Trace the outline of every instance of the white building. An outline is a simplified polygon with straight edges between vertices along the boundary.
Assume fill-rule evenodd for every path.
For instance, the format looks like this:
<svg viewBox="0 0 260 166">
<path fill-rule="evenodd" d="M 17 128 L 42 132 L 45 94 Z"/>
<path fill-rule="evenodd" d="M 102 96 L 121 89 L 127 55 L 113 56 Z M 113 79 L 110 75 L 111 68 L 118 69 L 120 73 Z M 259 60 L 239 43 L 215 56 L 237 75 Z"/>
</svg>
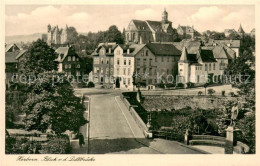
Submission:
<svg viewBox="0 0 260 166">
<path fill-rule="evenodd" d="M 134 86 L 133 87 L 133 82 L 134 64 L 134 54 L 132 54 L 135 49 L 132 47 L 128 45 L 117 45 L 117 46 L 114 51 L 114 72 L 115 84 L 115 88 L 118 88 L 128 90 L 133 90 Z"/>
<path fill-rule="evenodd" d="M 195 83 L 202 84 L 208 82 L 216 82 L 220 81 L 220 77 L 224 74 L 224 70 L 227 66 L 230 60 L 234 59 L 235 55 L 234 51 L 227 47 L 221 46 L 216 46 L 214 47 L 201 47 L 197 49 L 196 53 L 192 52 L 193 53 L 189 53 L 186 47 L 183 47 L 182 54 L 180 59 L 178 63 L 178 68 L 179 82 L 186 83 L 190 82 Z"/>
</svg>

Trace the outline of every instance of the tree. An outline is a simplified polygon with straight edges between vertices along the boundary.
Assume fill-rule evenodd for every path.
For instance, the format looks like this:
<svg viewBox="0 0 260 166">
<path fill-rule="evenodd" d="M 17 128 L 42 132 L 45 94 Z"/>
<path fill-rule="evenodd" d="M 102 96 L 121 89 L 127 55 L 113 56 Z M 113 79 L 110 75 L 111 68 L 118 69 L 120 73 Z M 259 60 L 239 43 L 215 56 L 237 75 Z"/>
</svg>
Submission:
<svg viewBox="0 0 260 166">
<path fill-rule="evenodd" d="M 22 74 L 29 75 L 34 75 L 36 76 L 40 73 L 47 71 L 57 70 L 57 64 L 55 61 L 55 60 L 57 57 L 57 55 L 53 49 L 47 45 L 47 43 L 39 39 L 38 40 L 34 42 L 30 45 L 28 50 L 24 55 L 24 56 L 19 64 L 19 70 Z"/>
<path fill-rule="evenodd" d="M 81 99 L 75 96 L 72 88 L 68 79 L 62 74 L 55 72 L 46 72 L 38 75 L 42 78 L 37 80 L 29 86 L 31 90 L 25 103 L 22 109 L 25 111 L 26 115 L 25 121 L 25 126 L 27 130 L 31 130 L 35 129 L 44 132 L 48 129 L 52 129 L 59 134 L 68 130 L 74 131 L 78 131 L 79 127 L 83 125 L 87 122 L 83 116 L 85 109 Z"/>
<path fill-rule="evenodd" d="M 109 27 L 109 28 L 105 33 L 105 40 L 108 42 L 116 42 L 118 44 L 122 44 L 124 43 L 124 39 L 122 34 L 121 33 L 118 29 L 116 25 L 113 25 Z"/>
<path fill-rule="evenodd" d="M 68 27 L 67 32 L 68 36 L 67 37 L 67 43 L 74 44 L 76 44 L 78 40 L 78 33 L 75 27 Z"/>
</svg>

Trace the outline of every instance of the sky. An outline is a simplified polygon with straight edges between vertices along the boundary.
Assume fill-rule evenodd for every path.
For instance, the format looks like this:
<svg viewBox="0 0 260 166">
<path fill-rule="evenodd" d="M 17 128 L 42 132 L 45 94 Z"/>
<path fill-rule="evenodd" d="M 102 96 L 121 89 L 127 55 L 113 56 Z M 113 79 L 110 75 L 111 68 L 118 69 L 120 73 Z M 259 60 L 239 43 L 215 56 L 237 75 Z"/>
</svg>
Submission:
<svg viewBox="0 0 260 166">
<path fill-rule="evenodd" d="M 206 30 L 224 31 L 224 29 L 229 29 L 234 28 L 236 31 L 241 23 L 244 30 L 248 33 L 255 27 L 255 7 L 252 5 L 202 5 L 133 5 L 71 5 L 67 6 L 49 5 L 6 5 L 5 26 L 6 36 L 15 35 L 24 35 L 36 33 L 47 33 L 47 25 L 50 24 L 53 26 L 57 25 L 60 27 L 65 27 L 66 23 L 69 26 L 74 26 L 78 32 L 94 32 L 107 30 L 109 26 L 116 25 L 120 31 L 127 27 L 129 23 L 132 19 L 160 21 L 164 7 L 168 13 L 168 20 L 173 22 L 173 27 L 177 28 L 179 24 L 184 26 L 186 25 L 193 26 L 197 31 L 202 32 Z"/>
</svg>

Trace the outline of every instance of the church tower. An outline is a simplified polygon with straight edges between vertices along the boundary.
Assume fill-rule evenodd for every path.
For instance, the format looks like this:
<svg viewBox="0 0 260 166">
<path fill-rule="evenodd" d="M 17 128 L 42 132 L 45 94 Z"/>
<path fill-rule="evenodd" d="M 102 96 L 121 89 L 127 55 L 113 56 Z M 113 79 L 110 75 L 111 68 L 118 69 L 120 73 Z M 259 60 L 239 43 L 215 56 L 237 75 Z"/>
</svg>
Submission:
<svg viewBox="0 0 260 166">
<path fill-rule="evenodd" d="M 165 8 L 164 7 L 164 12 L 162 14 L 162 23 L 167 23 L 168 21 L 168 14 Z"/>
</svg>

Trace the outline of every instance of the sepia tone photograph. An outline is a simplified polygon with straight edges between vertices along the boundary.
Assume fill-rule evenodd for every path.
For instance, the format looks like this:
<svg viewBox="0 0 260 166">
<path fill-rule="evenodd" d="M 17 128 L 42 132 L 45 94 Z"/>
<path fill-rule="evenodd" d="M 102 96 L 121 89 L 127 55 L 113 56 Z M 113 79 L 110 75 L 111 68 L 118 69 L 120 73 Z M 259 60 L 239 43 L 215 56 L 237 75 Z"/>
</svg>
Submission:
<svg viewBox="0 0 260 166">
<path fill-rule="evenodd" d="M 255 36 L 255 5 L 180 5 L 176 4 L 126 5 L 113 4 L 109 5 L 61 5 L 52 4 L 36 5 L 5 5 L 5 42 L 0 44 L 5 44 L 5 87 L 3 87 L 5 96 L 5 155 L 18 155 L 17 161 L 25 161 L 31 159 L 20 155 L 31 154 L 28 156 L 56 154 L 86 155 L 85 160 L 93 160 L 88 155 L 101 154 L 238 154 L 256 154 L 256 119 L 255 76 L 256 68 L 255 53 L 256 47 Z"/>
</svg>

